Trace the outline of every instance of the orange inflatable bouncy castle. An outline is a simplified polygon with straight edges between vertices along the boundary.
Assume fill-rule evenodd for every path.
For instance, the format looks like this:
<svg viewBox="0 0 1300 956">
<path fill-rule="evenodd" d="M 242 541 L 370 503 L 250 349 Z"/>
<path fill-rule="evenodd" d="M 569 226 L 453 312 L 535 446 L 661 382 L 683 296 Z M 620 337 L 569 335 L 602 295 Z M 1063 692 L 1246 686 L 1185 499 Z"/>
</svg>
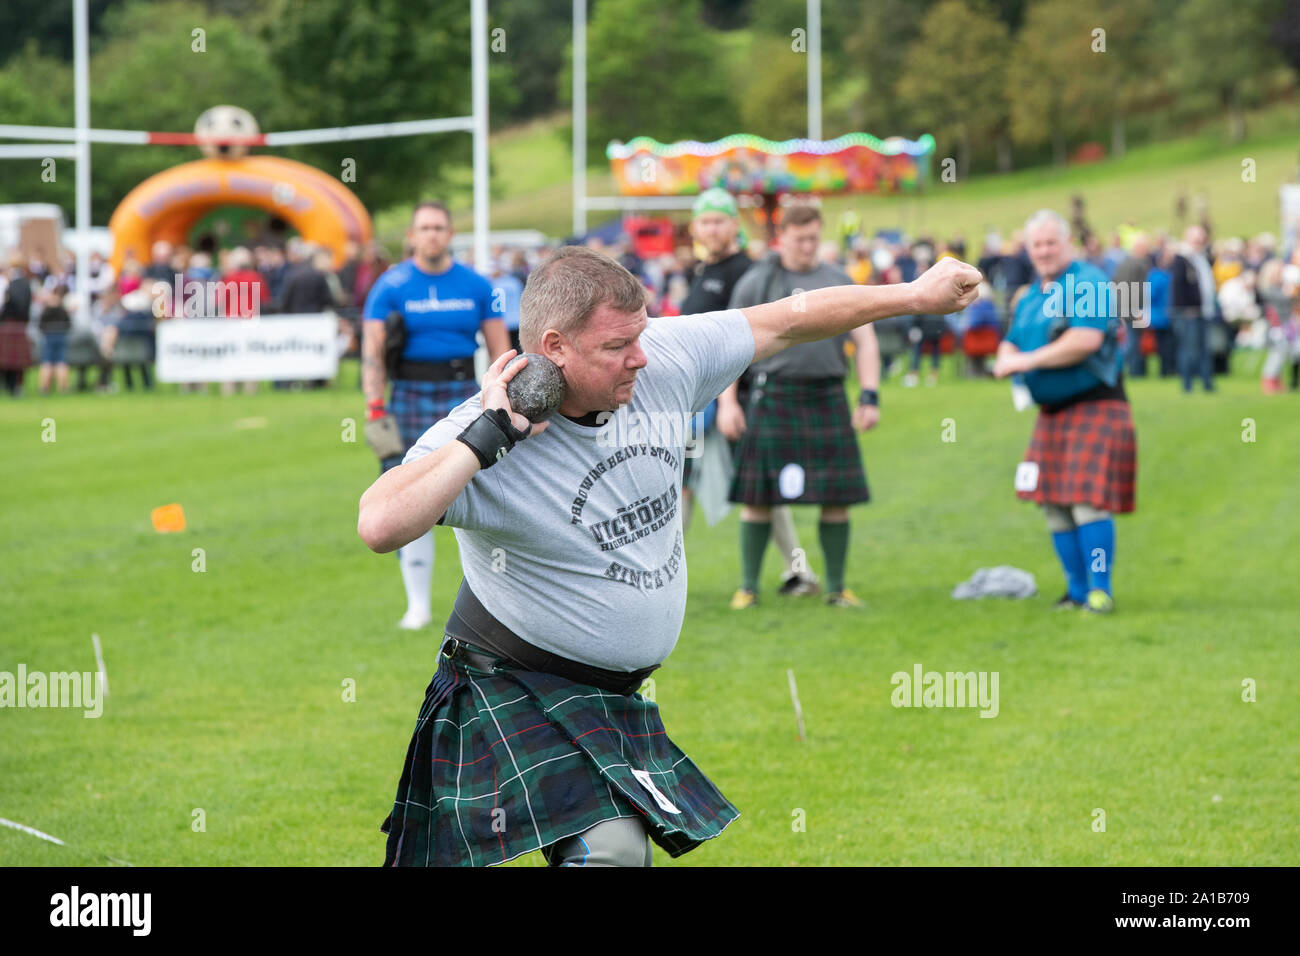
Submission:
<svg viewBox="0 0 1300 956">
<path fill-rule="evenodd" d="M 335 178 L 306 164 L 273 156 L 257 155 L 234 158 L 211 158 L 180 164 L 145 180 L 125 197 L 110 218 L 109 228 L 114 238 L 113 267 L 120 273 L 128 249 L 140 263 L 149 263 L 152 242 L 163 239 L 175 245 L 187 242 L 190 229 L 212 209 L 224 206 L 249 206 L 262 209 L 287 221 L 303 239 L 331 250 L 336 268 L 342 265 L 346 241 L 369 242 L 373 233 L 370 216 L 356 196 Z"/>
</svg>

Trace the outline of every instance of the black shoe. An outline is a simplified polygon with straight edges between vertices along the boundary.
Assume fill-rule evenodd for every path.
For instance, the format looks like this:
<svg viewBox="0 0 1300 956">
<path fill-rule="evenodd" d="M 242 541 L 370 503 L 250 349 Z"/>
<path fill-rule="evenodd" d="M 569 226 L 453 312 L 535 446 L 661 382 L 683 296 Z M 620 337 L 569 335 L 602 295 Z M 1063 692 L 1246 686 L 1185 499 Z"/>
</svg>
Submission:
<svg viewBox="0 0 1300 956">
<path fill-rule="evenodd" d="M 1076 601 L 1070 597 L 1068 591 L 1052 605 L 1052 610 L 1064 610 L 1079 609 L 1085 606 L 1082 602 Z"/>
<path fill-rule="evenodd" d="M 795 572 L 784 577 L 778 593 L 783 596 L 806 596 L 819 594 L 820 589 L 817 579 L 808 574 Z"/>
</svg>

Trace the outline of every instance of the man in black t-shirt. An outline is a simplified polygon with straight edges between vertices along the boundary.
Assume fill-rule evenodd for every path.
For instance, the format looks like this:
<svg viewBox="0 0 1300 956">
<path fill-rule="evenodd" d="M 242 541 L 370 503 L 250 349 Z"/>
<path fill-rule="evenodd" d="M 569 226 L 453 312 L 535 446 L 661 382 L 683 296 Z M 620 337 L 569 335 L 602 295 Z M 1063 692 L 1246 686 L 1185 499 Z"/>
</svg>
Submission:
<svg viewBox="0 0 1300 956">
<path fill-rule="evenodd" d="M 728 309 L 732 291 L 739 280 L 752 264 L 752 260 L 739 248 L 738 237 L 739 230 L 738 211 L 734 197 L 724 189 L 715 187 L 705 191 L 697 198 L 692 211 L 691 234 L 696 243 L 705 249 L 705 258 L 694 267 L 690 290 L 680 306 L 682 315 L 692 315 Z M 684 460 L 683 485 L 683 516 L 684 530 L 689 527 L 694 507 L 694 486 L 699 478 L 694 458 L 688 453 Z M 706 429 L 713 427 L 717 410 L 716 400 L 696 418 L 695 450 L 699 451 Z"/>
<path fill-rule="evenodd" d="M 703 192 L 694 205 L 691 226 L 692 237 L 706 250 L 706 259 L 695 267 L 689 292 L 681 306 L 683 316 L 728 309 L 733 287 L 753 263 L 748 255 L 738 248 L 738 210 L 734 199 L 726 190 L 716 187 Z"/>
</svg>

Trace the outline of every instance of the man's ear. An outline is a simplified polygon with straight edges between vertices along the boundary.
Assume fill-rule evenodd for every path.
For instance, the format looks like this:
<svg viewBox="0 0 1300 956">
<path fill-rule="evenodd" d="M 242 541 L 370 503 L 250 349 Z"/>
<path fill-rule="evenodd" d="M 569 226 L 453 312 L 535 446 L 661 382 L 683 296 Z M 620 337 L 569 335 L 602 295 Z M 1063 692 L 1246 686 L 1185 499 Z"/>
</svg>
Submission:
<svg viewBox="0 0 1300 956">
<path fill-rule="evenodd" d="M 549 359 L 558 367 L 563 368 L 568 357 L 571 353 L 572 347 L 560 332 L 554 329 L 547 329 L 542 335 L 538 353 Z"/>
</svg>

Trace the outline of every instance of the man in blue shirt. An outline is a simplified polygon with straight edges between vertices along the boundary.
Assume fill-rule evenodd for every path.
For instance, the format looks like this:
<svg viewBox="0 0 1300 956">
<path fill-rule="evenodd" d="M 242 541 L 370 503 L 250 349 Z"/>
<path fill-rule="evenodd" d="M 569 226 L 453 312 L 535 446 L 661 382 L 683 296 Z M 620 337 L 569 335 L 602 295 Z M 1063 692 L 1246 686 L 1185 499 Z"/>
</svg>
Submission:
<svg viewBox="0 0 1300 956">
<path fill-rule="evenodd" d="M 492 361 L 511 347 L 499 300 L 487 279 L 453 260 L 449 252 L 452 232 L 450 212 L 442 202 L 426 201 L 416 204 L 407 238 L 413 250 L 413 257 L 392 267 L 374 282 L 363 310 L 362 386 L 367 405 L 367 439 L 381 457 L 381 473 L 397 466 L 423 433 L 479 389 L 474 378 L 474 357 L 480 330 Z M 432 620 L 430 597 L 434 550 L 431 531 L 398 550 L 408 605 L 400 626 L 406 629 L 421 629 Z M 391 347 L 392 368 L 385 366 L 386 345 L 397 346 L 390 336 L 405 337 L 400 353 Z M 393 392 L 386 408 L 384 395 L 391 374 Z"/>
<path fill-rule="evenodd" d="M 1037 501 L 1043 508 L 1069 589 L 1056 603 L 1057 608 L 1083 607 L 1104 614 L 1114 609 L 1111 575 L 1116 534 L 1112 513 L 1134 511 L 1136 475 L 1136 438 L 1121 375 L 1128 330 L 1119 312 L 1133 308 L 1097 267 L 1075 258 L 1068 223 L 1056 212 L 1041 209 L 1026 224 L 1026 242 L 1039 282 L 1031 285 L 1017 306 L 1012 328 L 999 348 L 994 375 L 1021 375 L 1040 410 L 1028 451 L 1016 472 L 1015 487 L 1020 499 Z"/>
</svg>

